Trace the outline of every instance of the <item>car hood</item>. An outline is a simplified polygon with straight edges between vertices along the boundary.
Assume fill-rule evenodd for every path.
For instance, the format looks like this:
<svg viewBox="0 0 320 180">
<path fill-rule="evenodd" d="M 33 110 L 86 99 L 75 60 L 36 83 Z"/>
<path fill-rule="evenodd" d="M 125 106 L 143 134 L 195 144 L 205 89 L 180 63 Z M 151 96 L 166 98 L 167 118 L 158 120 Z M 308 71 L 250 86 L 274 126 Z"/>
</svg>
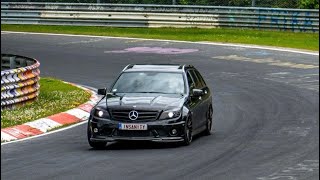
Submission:
<svg viewBox="0 0 320 180">
<path fill-rule="evenodd" d="M 98 103 L 99 108 L 100 107 L 106 107 L 106 104 L 109 109 L 128 108 L 133 108 L 137 109 L 144 108 L 162 110 L 166 110 L 171 109 L 178 108 L 182 107 L 186 97 L 184 95 L 174 94 L 164 94 L 142 93 L 129 93 L 127 94 L 123 94 L 111 95 L 109 94 Z"/>
</svg>

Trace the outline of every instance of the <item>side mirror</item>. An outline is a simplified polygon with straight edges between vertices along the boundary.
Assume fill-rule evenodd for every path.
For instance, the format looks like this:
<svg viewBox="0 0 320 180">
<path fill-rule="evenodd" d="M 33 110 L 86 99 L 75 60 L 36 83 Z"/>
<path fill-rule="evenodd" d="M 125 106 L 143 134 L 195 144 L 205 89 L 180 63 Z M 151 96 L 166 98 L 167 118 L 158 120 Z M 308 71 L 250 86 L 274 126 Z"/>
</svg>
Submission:
<svg viewBox="0 0 320 180">
<path fill-rule="evenodd" d="M 98 89 L 98 93 L 97 91 L 98 95 L 106 95 L 107 93 L 107 89 L 105 88 L 103 89 Z"/>
<path fill-rule="evenodd" d="M 193 89 L 192 92 L 192 96 L 195 97 L 200 97 L 200 96 L 204 95 L 204 94 L 203 90 L 199 89 Z"/>
</svg>

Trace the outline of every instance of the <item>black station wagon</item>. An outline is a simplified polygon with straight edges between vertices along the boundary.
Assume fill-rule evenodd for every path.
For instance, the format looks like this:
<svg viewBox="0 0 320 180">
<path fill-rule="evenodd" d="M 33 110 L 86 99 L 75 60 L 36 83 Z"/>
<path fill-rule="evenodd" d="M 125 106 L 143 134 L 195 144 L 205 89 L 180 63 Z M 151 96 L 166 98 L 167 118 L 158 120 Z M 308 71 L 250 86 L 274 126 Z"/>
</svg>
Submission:
<svg viewBox="0 0 320 180">
<path fill-rule="evenodd" d="M 98 89 L 98 94 L 105 95 L 91 111 L 88 123 L 87 133 L 89 145 L 94 148 L 103 148 L 108 142 L 117 141 L 145 141 L 168 142 L 178 142 L 184 145 L 189 145 L 192 141 L 192 137 L 200 132 L 206 135 L 211 135 L 213 106 L 212 103 L 212 94 L 200 73 L 196 68 L 190 65 L 140 65 L 129 65 L 124 68 L 109 90 L 105 89 Z"/>
</svg>

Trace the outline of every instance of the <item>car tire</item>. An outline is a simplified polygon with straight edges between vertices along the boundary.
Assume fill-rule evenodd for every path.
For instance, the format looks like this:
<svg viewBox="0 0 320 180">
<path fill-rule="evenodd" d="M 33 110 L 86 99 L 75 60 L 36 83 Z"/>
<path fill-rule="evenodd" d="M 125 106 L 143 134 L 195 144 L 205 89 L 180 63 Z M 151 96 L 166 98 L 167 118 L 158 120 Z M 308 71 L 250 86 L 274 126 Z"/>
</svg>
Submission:
<svg viewBox="0 0 320 180">
<path fill-rule="evenodd" d="M 93 148 L 96 149 L 101 149 L 106 148 L 104 147 L 108 144 L 105 142 L 94 142 L 90 140 L 91 136 L 91 129 L 88 124 L 87 132 L 87 136 L 89 145 Z"/>
<path fill-rule="evenodd" d="M 212 124 L 213 120 L 212 117 L 213 111 L 211 107 L 212 106 L 210 106 L 206 114 L 207 121 L 206 122 L 206 128 L 204 132 L 204 136 L 205 135 L 207 136 L 212 134 L 211 128 L 212 130 Z"/>
<path fill-rule="evenodd" d="M 184 139 L 182 143 L 182 145 L 186 146 L 191 144 L 193 138 L 192 131 L 192 122 L 191 118 L 188 118 L 185 124 L 184 134 L 183 139 Z"/>
</svg>

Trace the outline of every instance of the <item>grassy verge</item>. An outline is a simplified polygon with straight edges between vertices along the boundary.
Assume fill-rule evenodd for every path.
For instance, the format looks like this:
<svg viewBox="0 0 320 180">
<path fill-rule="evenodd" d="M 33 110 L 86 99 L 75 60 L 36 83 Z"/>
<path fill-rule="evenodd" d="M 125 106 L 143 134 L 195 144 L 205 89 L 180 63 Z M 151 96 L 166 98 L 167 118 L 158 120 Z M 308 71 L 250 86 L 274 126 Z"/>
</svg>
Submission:
<svg viewBox="0 0 320 180">
<path fill-rule="evenodd" d="M 65 83 L 59 80 L 51 78 L 41 78 L 40 83 L 40 94 L 36 102 L 34 102 L 25 106 L 19 107 L 13 110 L 1 110 L 1 128 L 3 128 L 21 124 L 61 112 L 74 108 L 84 103 L 89 100 L 91 95 L 86 91 L 77 87 Z"/>
<path fill-rule="evenodd" d="M 210 29 L 188 28 L 121 28 L 77 26 L 56 26 L 34 25 L 1 25 L 1 30 L 12 31 L 39 32 L 74 34 L 96 35 L 103 36 L 132 37 L 138 38 L 161 39 L 175 40 L 194 41 L 204 41 L 217 42 L 236 43 L 251 44 L 283 47 L 303 49 L 317 51 L 319 51 L 319 33 L 308 33 L 296 32 L 298 33 L 287 31 L 288 32 L 271 31 L 240 29 L 228 29 L 224 28 Z"/>
</svg>

